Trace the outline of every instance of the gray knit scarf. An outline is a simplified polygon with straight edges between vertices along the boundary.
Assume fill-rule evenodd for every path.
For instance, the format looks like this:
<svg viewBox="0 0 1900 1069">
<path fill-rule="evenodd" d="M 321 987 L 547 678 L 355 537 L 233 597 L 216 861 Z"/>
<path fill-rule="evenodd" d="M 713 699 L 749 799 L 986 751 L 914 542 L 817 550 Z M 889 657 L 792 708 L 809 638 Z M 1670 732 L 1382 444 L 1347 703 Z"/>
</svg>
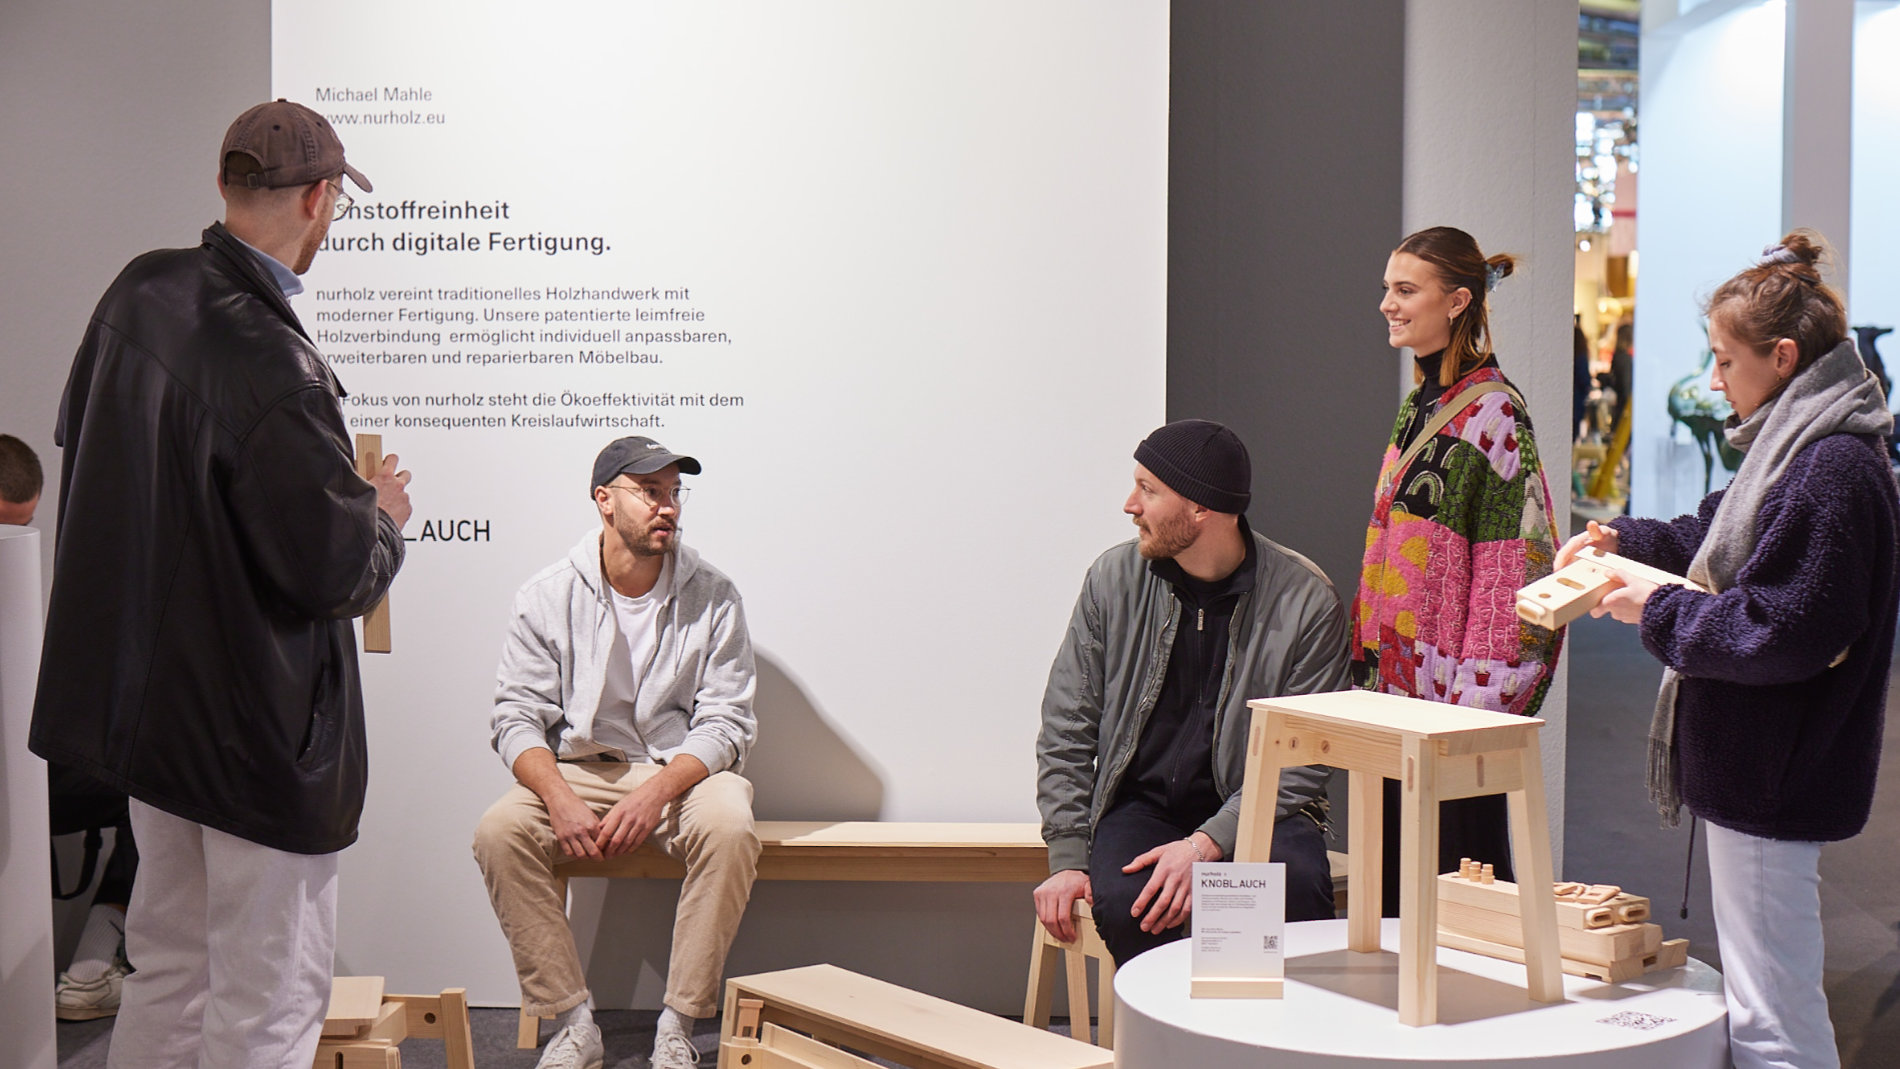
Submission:
<svg viewBox="0 0 1900 1069">
<path fill-rule="evenodd" d="M 1764 498 L 1806 446 L 1835 433 L 1887 435 L 1895 423 L 1877 379 L 1863 364 L 1852 341 L 1844 341 L 1793 377 L 1785 388 L 1743 422 L 1731 417 L 1725 429 L 1726 439 L 1746 456 L 1726 489 L 1686 576 L 1717 595 L 1733 586 L 1738 573 L 1755 551 L 1757 537 L 1756 524 Z M 1649 734 L 1648 791 L 1666 827 L 1679 824 L 1681 800 L 1675 733 L 1675 720 L 1679 674 L 1666 666 Z"/>
</svg>

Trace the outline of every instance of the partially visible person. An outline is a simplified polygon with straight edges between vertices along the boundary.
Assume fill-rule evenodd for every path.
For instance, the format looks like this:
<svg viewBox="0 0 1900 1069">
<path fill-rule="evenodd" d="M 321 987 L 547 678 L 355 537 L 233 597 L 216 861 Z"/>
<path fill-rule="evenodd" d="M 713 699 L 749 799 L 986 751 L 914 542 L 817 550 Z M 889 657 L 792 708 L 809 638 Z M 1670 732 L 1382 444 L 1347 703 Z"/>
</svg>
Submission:
<svg viewBox="0 0 1900 1069">
<path fill-rule="evenodd" d="M 1073 903 L 1090 901 L 1096 927 L 1117 963 L 1186 934 L 1193 863 L 1232 857 L 1238 832 L 1252 698 L 1342 690 L 1347 686 L 1346 618 L 1333 586 L 1314 564 L 1253 531 L 1245 515 L 1250 502 L 1251 464 L 1245 447 L 1230 429 L 1210 421 L 1185 419 L 1158 428 L 1135 449 L 1134 487 L 1124 506 L 1140 534 L 1102 554 L 1090 568 L 1047 682 L 1039 736 L 1037 797 L 1052 874 L 1033 894 L 1038 919 L 1057 939 L 1074 939 Z M 1289 921 L 1333 918 L 1333 886 L 1324 841 L 1326 767 L 1285 768 L 1278 783 L 1270 859 L 1287 865 L 1285 903 Z"/>
<path fill-rule="evenodd" d="M 84 854 L 77 884 L 70 893 L 61 893 L 55 852 L 55 899 L 73 899 L 91 888 L 105 829 L 114 830 L 114 844 L 93 896 L 72 961 L 55 979 L 55 1013 L 62 1020 L 91 1020 L 116 1014 L 121 1000 L 121 985 L 130 968 L 124 953 L 125 912 L 137 867 L 137 853 L 128 817 L 126 795 L 56 762 L 48 766 L 49 816 L 53 835 L 85 833 Z M 0 524 L 26 526 L 32 523 L 45 480 L 37 452 L 16 436 L 0 434 Z"/>
<path fill-rule="evenodd" d="M 1778 1066 L 1829 1069 L 1840 1065 L 1825 996 L 1818 864 L 1822 844 L 1855 836 L 1866 826 L 1875 789 L 1900 592 L 1900 500 L 1883 442 L 1894 426 L 1885 395 L 1848 340 L 1842 303 L 1817 270 L 1825 249 L 1814 235 L 1796 230 L 1716 291 L 1706 308 L 1714 365 L 1710 382 L 1735 409 L 1723 433 L 1745 456 L 1729 486 L 1706 497 L 1695 514 L 1668 520 L 1621 517 L 1602 527 L 1593 521 L 1559 553 L 1559 565 L 1593 545 L 1688 578 L 1710 593 L 1625 576 L 1593 611 L 1639 627 L 1643 645 L 1667 667 L 1650 729 L 1649 791 L 1668 825 L 1684 806 L 1707 826 L 1709 866 L 1733 1061 L 1738 1069 Z"/>
<path fill-rule="evenodd" d="M 226 218 L 204 230 L 200 246 L 151 252 L 130 262 L 99 301 L 72 365 L 55 434 L 63 453 L 54 571 L 30 741 L 32 751 L 125 792 L 142 859 L 126 919 L 127 976 L 108 1058 L 112 1068 L 308 1066 L 314 1058 L 333 970 L 338 853 L 356 839 L 367 780 L 366 734 L 352 620 L 382 599 L 403 560 L 409 477 L 392 454 L 369 481 L 357 476 L 340 403 L 341 387 L 290 306 L 334 216 L 347 204 L 342 179 L 370 189 L 325 119 L 300 105 L 279 101 L 248 109 L 228 128 L 216 165 Z"/>
<path fill-rule="evenodd" d="M 1573 317 L 1573 381 L 1571 434 L 1573 439 L 1581 435 L 1589 405 L 1589 395 L 1595 382 L 1590 365 L 1590 347 L 1588 339 L 1584 332 L 1578 315 Z"/>
<path fill-rule="evenodd" d="M 48 762 L 49 825 L 54 836 L 84 834 L 82 859 L 70 890 L 64 890 L 57 850 L 53 856 L 54 900 L 71 900 L 93 890 L 84 925 L 68 966 L 55 980 L 55 1015 L 60 1020 L 89 1020 L 116 1015 L 121 1004 L 123 981 L 132 970 L 125 949 L 126 916 L 138 869 L 138 854 L 125 793 L 65 764 Z M 106 830 L 115 836 L 103 869 L 97 868 Z M 96 873 L 98 880 L 96 889 L 91 886 Z"/>
<path fill-rule="evenodd" d="M 1629 410 L 1633 396 L 1633 324 L 1626 322 L 1617 325 L 1608 373 L 1610 385 L 1617 396 L 1608 433 L 1613 436 Z"/>
<path fill-rule="evenodd" d="M 44 478 L 41 463 L 36 453 L 24 441 L 10 434 L 0 434 L 0 525 L 28 526 L 32 523 L 43 487 Z"/>
<path fill-rule="evenodd" d="M 610 442 L 595 459 L 588 489 L 598 521 L 565 556 L 533 576 L 519 589 L 497 676 L 490 742 L 517 782 L 480 818 L 473 850 L 518 971 L 523 1011 L 557 1021 L 537 1069 L 599 1069 L 605 1047 L 565 906 L 566 879 L 554 870 L 564 860 L 620 856 L 647 842 L 685 866 L 650 1069 L 688 1069 L 700 1058 L 692 1040 L 695 1022 L 719 1012 L 723 965 L 749 899 L 760 848 L 752 811 L 752 786 L 740 773 L 756 738 L 754 657 L 740 594 L 730 579 L 680 540 L 680 518 L 688 492 L 680 477 L 703 471 L 697 458 L 671 452 L 648 437 L 632 436 Z"/>
<path fill-rule="evenodd" d="M 1524 401 L 1491 351 L 1487 308 L 1491 291 L 1516 268 L 1510 254 L 1485 255 L 1469 233 L 1439 226 L 1408 236 L 1387 260 L 1380 310 L 1388 324 L 1388 345 L 1413 351 L 1419 386 L 1403 402 L 1381 466 L 1367 535 L 1361 580 L 1352 610 L 1353 684 L 1364 689 L 1524 716 L 1535 715 L 1550 685 L 1561 642 L 1559 633 L 1520 621 L 1515 610 L 1516 590 L 1551 573 L 1555 547 L 1551 496 Z M 1499 879 L 1512 879 L 1506 798 L 1493 794 L 1441 804 L 1438 871 L 1451 871 L 1466 857 L 1492 863 Z M 1393 916 L 1398 900 L 1398 835 L 1387 835 L 1383 894 L 1386 913 Z M 1395 828 L 1400 810 L 1397 783 L 1388 779 L 1385 786 L 1386 826 Z"/>
</svg>

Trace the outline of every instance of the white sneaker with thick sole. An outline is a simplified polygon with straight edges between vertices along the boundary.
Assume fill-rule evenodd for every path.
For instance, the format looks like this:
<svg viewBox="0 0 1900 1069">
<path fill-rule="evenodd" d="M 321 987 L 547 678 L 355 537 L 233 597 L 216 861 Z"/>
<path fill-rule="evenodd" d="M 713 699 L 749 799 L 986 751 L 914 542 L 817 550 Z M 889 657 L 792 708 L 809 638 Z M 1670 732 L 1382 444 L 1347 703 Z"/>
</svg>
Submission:
<svg viewBox="0 0 1900 1069">
<path fill-rule="evenodd" d="M 129 968 L 115 959 L 98 979 L 87 981 L 76 980 L 69 972 L 61 972 L 56 980 L 55 995 L 56 1017 L 61 1020 L 76 1021 L 92 1020 L 116 1015 L 120 1007 L 123 981 L 129 972 Z"/>
<path fill-rule="evenodd" d="M 650 1060 L 650 1069 L 692 1069 L 699 1061 L 699 1053 L 687 1037 L 676 1033 L 666 1033 L 659 1037 Z"/>
<path fill-rule="evenodd" d="M 598 1026 L 591 1024 L 571 1025 L 560 1030 L 549 1042 L 537 1064 L 537 1069 L 602 1069 L 604 1058 L 602 1037 Z"/>
</svg>

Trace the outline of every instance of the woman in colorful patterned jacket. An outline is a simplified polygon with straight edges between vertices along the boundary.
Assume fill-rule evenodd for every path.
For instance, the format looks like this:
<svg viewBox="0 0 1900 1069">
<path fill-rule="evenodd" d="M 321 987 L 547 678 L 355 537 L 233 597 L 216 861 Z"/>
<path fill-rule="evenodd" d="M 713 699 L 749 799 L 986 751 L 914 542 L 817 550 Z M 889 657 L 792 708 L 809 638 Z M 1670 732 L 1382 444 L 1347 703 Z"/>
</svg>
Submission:
<svg viewBox="0 0 1900 1069">
<path fill-rule="evenodd" d="M 1409 236 L 1388 259 L 1380 308 L 1387 321 L 1389 345 L 1413 350 L 1419 385 L 1402 405 L 1380 471 L 1352 619 L 1352 679 L 1358 688 L 1520 715 L 1535 715 L 1550 684 L 1561 641 L 1558 633 L 1522 622 L 1515 613 L 1515 591 L 1551 572 L 1555 548 L 1550 495 L 1522 397 L 1506 378 L 1489 346 L 1487 295 L 1516 265 L 1509 254 L 1485 256 L 1469 233 L 1437 226 Z M 1453 871 L 1464 857 L 1493 864 L 1498 879 L 1512 879 L 1505 796 L 1495 795 L 1448 802 L 1440 806 L 1440 871 Z M 1384 901 L 1389 916 L 1397 910 L 1397 835 L 1387 835 Z M 1396 827 L 1399 809 L 1395 782 L 1386 782 L 1386 826 Z"/>
</svg>

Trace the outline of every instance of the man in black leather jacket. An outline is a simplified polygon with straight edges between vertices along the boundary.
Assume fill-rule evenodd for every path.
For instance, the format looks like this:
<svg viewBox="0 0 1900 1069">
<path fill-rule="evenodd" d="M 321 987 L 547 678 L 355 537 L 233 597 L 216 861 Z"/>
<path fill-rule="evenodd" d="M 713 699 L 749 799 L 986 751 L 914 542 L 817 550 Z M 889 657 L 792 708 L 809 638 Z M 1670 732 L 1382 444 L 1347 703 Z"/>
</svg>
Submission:
<svg viewBox="0 0 1900 1069">
<path fill-rule="evenodd" d="M 315 1054 L 334 960 L 336 853 L 355 839 L 367 778 L 365 728 L 351 621 L 381 599 L 402 561 L 408 477 L 390 456 L 370 482 L 356 475 L 339 401 L 342 390 L 288 303 L 337 212 L 344 174 L 368 191 L 325 119 L 282 100 L 247 110 L 227 132 L 219 166 L 227 220 L 206 230 L 200 247 L 149 252 L 128 265 L 99 302 L 73 363 L 55 437 L 63 449 L 54 577 L 30 739 L 32 750 L 127 792 L 144 863 L 127 913 L 126 948 L 132 966 L 113 1038 L 113 1065 L 308 1066 Z"/>
</svg>

